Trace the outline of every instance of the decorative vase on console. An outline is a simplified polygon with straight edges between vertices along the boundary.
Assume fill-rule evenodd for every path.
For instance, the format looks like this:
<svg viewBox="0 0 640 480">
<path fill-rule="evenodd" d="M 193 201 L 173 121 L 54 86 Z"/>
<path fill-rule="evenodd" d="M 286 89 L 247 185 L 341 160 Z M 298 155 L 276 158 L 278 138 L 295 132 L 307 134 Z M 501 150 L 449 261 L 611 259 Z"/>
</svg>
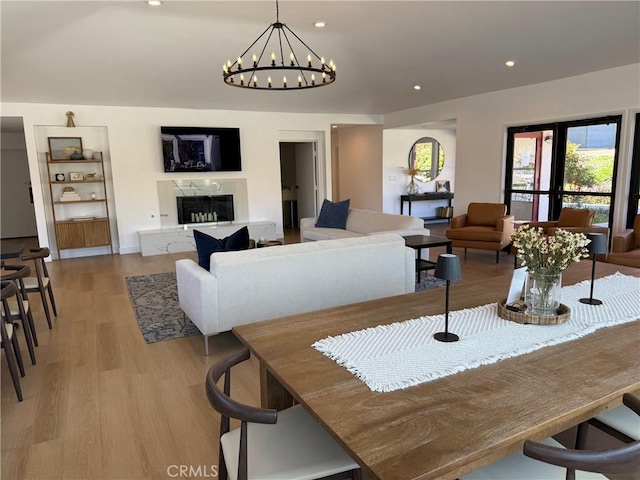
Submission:
<svg viewBox="0 0 640 480">
<path fill-rule="evenodd" d="M 550 236 L 545 235 L 542 228 L 531 228 L 528 224 L 524 224 L 516 230 L 512 237 L 513 245 L 517 250 L 517 257 L 523 266 L 527 267 L 528 278 L 525 287 L 525 304 L 527 308 L 526 312 L 531 315 L 546 317 L 556 316 L 560 301 L 562 271 L 574 262 L 579 262 L 581 258 L 585 258 L 589 255 L 586 246 L 590 241 L 583 233 L 575 233 L 560 229 Z"/>
<path fill-rule="evenodd" d="M 413 167 L 407 168 L 407 173 L 410 177 L 410 181 L 406 188 L 407 195 L 415 195 L 420 193 L 420 188 L 418 184 L 415 179 L 415 176 L 418 172 L 417 168 Z"/>
</svg>

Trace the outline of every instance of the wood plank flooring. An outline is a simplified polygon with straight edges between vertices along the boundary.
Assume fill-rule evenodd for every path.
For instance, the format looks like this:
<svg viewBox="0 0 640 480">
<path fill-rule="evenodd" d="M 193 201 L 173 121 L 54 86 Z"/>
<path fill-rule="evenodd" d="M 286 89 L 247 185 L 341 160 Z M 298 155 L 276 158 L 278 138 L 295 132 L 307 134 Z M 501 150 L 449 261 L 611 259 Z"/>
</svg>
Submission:
<svg viewBox="0 0 640 480">
<path fill-rule="evenodd" d="M 34 294 L 30 296 L 40 344 L 36 349 L 37 365 L 30 365 L 21 331 L 19 335 L 25 361 L 26 376 L 21 379 L 24 402 L 17 401 L 3 353 L 1 376 L 1 479 L 166 479 L 177 472 L 174 465 L 188 465 L 209 472 L 212 465 L 217 465 L 219 418 L 209 404 L 203 387 L 207 369 L 221 358 L 241 348 L 239 341 L 229 332 L 210 339 L 211 356 L 204 357 L 202 336 L 198 336 L 150 344 L 145 343 L 139 330 L 125 284 L 125 276 L 175 271 L 174 262 L 181 258 L 197 258 L 193 253 L 143 257 L 139 254 L 112 255 L 55 261 L 48 264 L 58 308 L 52 331 L 48 329 L 39 297 Z M 463 282 L 490 277 L 513 269 L 513 258 L 504 254 L 496 265 L 494 253 L 470 250 L 465 261 L 462 251 L 453 250 L 462 257 Z M 233 395 L 243 402 L 259 405 L 258 363 L 252 360 L 234 369 Z M 432 260 L 445 249 L 436 247 L 430 253 Z M 433 234 L 443 234 L 446 226 L 433 228 Z M 290 242 L 296 239 L 295 234 L 284 237 Z"/>
</svg>

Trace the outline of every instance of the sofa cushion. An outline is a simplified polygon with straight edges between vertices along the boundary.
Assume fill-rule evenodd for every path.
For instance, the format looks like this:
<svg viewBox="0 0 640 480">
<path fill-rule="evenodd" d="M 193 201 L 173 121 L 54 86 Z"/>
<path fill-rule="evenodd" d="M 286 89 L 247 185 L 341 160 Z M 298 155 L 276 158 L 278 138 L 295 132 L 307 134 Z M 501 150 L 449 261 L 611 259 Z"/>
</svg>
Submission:
<svg viewBox="0 0 640 480">
<path fill-rule="evenodd" d="M 332 202 L 326 199 L 325 198 L 320 213 L 316 222 L 316 227 L 345 229 L 349 210 L 350 199 L 339 202 Z"/>
<path fill-rule="evenodd" d="M 468 207 L 467 216 L 467 226 L 491 226 L 495 227 L 498 219 L 506 215 L 506 205 L 502 204 L 488 203 L 470 203 Z"/>
<path fill-rule="evenodd" d="M 595 213 L 595 211 L 584 209 L 571 208 L 567 207 L 562 209 L 557 223 L 557 227 L 587 227 L 592 225 L 593 220 Z"/>
<path fill-rule="evenodd" d="M 332 228 L 316 228 L 311 229 L 306 232 L 306 239 L 314 241 L 335 239 L 340 238 L 348 238 L 362 236 L 361 234 L 347 230 L 338 229 Z"/>
<path fill-rule="evenodd" d="M 206 270 L 210 270 L 210 258 L 212 253 L 226 251 L 235 251 L 248 249 L 249 245 L 249 235 L 248 228 L 245 226 L 227 237 L 221 240 L 194 229 L 194 237 L 196 244 L 196 248 L 198 256 L 198 264 Z"/>
<path fill-rule="evenodd" d="M 453 240 L 464 240 L 488 242 L 501 242 L 503 238 L 503 232 L 495 230 L 493 227 L 479 226 L 471 226 L 457 229 L 449 229 L 446 234 L 448 239 Z"/>
<path fill-rule="evenodd" d="M 424 223 L 422 219 L 418 217 L 385 213 L 359 209 L 350 209 L 346 224 L 346 229 L 350 231 L 362 234 L 368 234 L 386 231 L 414 230 L 424 228 Z"/>
</svg>

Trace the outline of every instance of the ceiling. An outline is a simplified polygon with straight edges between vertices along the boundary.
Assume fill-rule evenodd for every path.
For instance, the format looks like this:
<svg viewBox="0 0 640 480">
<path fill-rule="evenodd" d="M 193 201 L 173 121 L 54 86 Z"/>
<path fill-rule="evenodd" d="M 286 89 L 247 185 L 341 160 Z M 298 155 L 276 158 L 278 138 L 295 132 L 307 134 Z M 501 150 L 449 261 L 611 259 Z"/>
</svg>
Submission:
<svg viewBox="0 0 640 480">
<path fill-rule="evenodd" d="M 300 91 L 250 91 L 226 86 L 222 80 L 222 63 L 241 54 L 275 18 L 275 3 L 270 1 L 193 1 L 167 0 L 159 7 L 151 7 L 144 1 L 0 1 L 1 63 L 1 101 L 14 102 L 296 112 L 382 114 L 466 96 L 547 81 L 640 62 L 640 1 L 601 1 L 470 1 L 281 1 L 280 18 L 320 55 L 337 62 L 337 81 L 331 86 Z M 319 19 L 328 23 L 323 30 L 312 26 Z M 515 60 L 516 66 L 509 69 L 504 65 L 506 60 Z M 412 88 L 417 83 L 423 87 L 418 92 Z"/>
</svg>

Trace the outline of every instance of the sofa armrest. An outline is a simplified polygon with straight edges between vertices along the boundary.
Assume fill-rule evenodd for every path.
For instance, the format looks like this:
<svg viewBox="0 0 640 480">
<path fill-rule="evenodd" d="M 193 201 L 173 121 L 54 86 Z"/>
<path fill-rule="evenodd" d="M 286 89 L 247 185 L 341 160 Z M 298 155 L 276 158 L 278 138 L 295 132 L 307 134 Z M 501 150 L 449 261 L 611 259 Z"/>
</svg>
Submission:
<svg viewBox="0 0 640 480">
<path fill-rule="evenodd" d="M 450 229 L 461 228 L 465 227 L 467 224 L 467 214 L 463 214 L 451 218 Z"/>
<path fill-rule="evenodd" d="M 558 222 L 556 221 L 542 221 L 538 222 L 527 222 L 526 225 L 528 225 L 530 229 L 531 228 L 541 228 L 543 229 L 543 233 L 548 235 L 552 233 L 550 233 L 550 229 L 557 227 Z"/>
<path fill-rule="evenodd" d="M 634 237 L 634 230 L 627 230 L 620 234 L 613 237 L 612 253 L 624 253 L 632 250 Z"/>
<path fill-rule="evenodd" d="M 300 240 L 301 242 L 305 242 L 305 230 L 311 228 L 315 227 L 315 225 L 317 221 L 317 217 L 307 217 L 305 218 L 301 218 L 299 222 L 300 236 Z"/>
<path fill-rule="evenodd" d="M 498 218 L 496 222 L 496 230 L 502 232 L 503 232 L 503 238 L 510 239 L 514 231 L 514 223 L 515 219 L 514 215 L 505 215 L 505 216 Z"/>
<path fill-rule="evenodd" d="M 190 259 L 176 260 L 176 274 L 179 303 L 180 307 L 204 335 L 211 335 L 219 333 L 218 304 L 218 298 L 217 279 L 209 272 Z"/>
</svg>

